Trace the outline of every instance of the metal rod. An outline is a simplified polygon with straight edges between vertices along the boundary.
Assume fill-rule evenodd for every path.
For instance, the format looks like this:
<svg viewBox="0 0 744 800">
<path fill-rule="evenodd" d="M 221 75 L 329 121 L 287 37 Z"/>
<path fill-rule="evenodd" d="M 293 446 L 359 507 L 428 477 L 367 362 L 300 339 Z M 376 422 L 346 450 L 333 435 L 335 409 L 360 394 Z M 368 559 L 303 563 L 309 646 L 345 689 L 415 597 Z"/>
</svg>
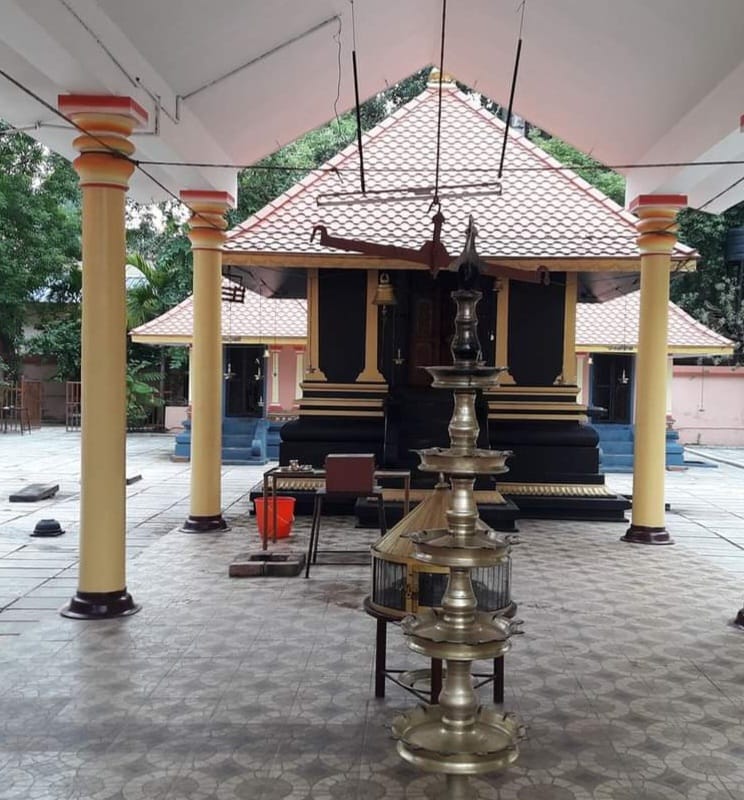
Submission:
<svg viewBox="0 0 744 800">
<path fill-rule="evenodd" d="M 357 65 L 356 50 L 352 50 L 353 78 L 354 82 L 356 123 L 357 127 L 357 139 L 359 155 L 360 182 L 362 194 L 366 194 L 362 137 L 361 119 Z"/>
<path fill-rule="evenodd" d="M 434 195 L 430 207 L 431 208 L 435 205 L 440 206 L 439 195 L 439 186 L 440 164 L 441 142 L 442 97 L 443 67 L 444 61 L 445 43 L 446 21 L 447 0 L 442 0 L 441 44 L 440 53 L 439 72 L 438 95 L 437 125 L 436 140 L 436 155 Z"/>
<path fill-rule="evenodd" d="M 518 42 L 510 93 L 509 103 L 507 113 L 506 124 L 503 141 L 498 173 L 498 179 L 501 179 L 504 165 L 509 129 L 512 113 L 516 85 L 522 45 L 521 36 Z"/>
</svg>

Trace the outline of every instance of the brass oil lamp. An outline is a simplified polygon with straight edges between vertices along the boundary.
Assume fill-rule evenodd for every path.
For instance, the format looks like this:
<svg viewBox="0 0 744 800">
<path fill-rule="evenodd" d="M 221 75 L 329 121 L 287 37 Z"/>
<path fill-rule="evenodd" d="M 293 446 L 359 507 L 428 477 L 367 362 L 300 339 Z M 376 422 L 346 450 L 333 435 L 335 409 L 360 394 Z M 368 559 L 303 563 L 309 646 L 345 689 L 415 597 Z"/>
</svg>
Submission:
<svg viewBox="0 0 744 800">
<path fill-rule="evenodd" d="M 432 387 L 448 389 L 454 392 L 454 410 L 449 426 L 450 448 L 435 447 L 417 451 L 421 461 L 420 470 L 449 476 L 450 490 L 445 527 L 424 528 L 408 535 L 415 548 L 414 558 L 423 565 L 450 571 L 440 606 L 420 607 L 417 614 L 403 618 L 401 625 L 412 651 L 445 661 L 444 684 L 436 705 L 419 707 L 396 718 L 392 725 L 400 757 L 424 771 L 446 775 L 446 800 L 472 800 L 476 797 L 468 777 L 500 770 L 516 761 L 523 728 L 515 716 L 480 704 L 473 687 L 472 661 L 504 656 L 519 624 L 492 610 L 479 609 L 473 583 L 473 573 L 478 570 L 493 570 L 508 563 L 510 545 L 507 539 L 484 525 L 479 519 L 474 490 L 476 476 L 504 473 L 509 452 L 477 448 L 478 427 L 475 409 L 476 390 L 493 387 L 504 368 L 484 365 L 477 330 L 476 306 L 482 295 L 476 288 L 481 272 L 475 248 L 475 230 L 471 218 L 465 249 L 458 262 L 458 289 L 451 294 L 457 307 L 454 338 L 451 347 L 453 365 L 426 368 L 433 378 Z"/>
</svg>

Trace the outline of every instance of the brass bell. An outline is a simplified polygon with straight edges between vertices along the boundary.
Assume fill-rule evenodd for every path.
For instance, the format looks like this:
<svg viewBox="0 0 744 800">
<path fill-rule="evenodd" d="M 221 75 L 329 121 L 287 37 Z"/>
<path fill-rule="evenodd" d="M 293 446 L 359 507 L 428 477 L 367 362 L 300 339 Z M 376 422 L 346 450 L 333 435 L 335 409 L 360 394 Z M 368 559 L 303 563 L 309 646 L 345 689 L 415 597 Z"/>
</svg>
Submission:
<svg viewBox="0 0 744 800">
<path fill-rule="evenodd" d="M 378 283 L 372 303 L 377 306 L 382 306 L 383 308 L 387 306 L 393 306 L 397 304 L 394 288 L 391 282 L 390 275 L 386 272 L 381 272 L 378 279 Z"/>
</svg>

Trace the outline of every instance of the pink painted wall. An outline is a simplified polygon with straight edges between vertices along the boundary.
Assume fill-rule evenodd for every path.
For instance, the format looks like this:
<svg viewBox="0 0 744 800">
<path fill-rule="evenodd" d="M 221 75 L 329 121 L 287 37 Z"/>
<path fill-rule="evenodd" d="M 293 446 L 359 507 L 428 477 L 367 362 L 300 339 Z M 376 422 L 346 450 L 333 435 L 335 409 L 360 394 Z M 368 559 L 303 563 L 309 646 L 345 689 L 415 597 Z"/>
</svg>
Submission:
<svg viewBox="0 0 744 800">
<path fill-rule="evenodd" d="M 674 370 L 672 394 L 672 415 L 674 419 L 674 428 L 679 432 L 681 444 L 692 444 L 744 446 L 744 368 L 687 366 L 675 365 Z"/>
<path fill-rule="evenodd" d="M 298 406 L 296 398 L 296 376 L 297 346 L 290 345 L 279 348 L 279 406 L 272 404 L 268 407 L 269 414 L 282 413 L 290 413 L 297 410 Z M 267 375 L 266 397 L 270 399 L 272 375 Z"/>
</svg>

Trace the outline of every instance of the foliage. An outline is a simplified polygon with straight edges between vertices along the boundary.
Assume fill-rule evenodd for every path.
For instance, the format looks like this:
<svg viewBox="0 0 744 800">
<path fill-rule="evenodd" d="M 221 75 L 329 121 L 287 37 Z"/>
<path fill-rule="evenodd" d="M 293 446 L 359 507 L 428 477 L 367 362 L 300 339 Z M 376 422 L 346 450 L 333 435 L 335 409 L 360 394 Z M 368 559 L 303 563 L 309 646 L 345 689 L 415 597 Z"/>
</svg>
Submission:
<svg viewBox="0 0 744 800">
<path fill-rule="evenodd" d="M 698 250 L 700 257 L 698 271 L 691 273 L 680 273 L 673 277 L 671 289 L 672 300 L 697 319 L 735 342 L 734 361 L 741 364 L 744 360 L 744 311 L 742 307 L 742 284 L 744 277 L 741 263 L 726 263 L 726 245 L 727 233 L 730 229 L 744 226 L 744 202 L 718 215 L 714 215 L 694 209 L 684 209 L 679 216 L 679 240 Z"/>
<path fill-rule="evenodd" d="M 131 330 L 159 316 L 182 299 L 181 274 L 180 265 L 173 262 L 166 262 L 161 267 L 148 260 L 140 253 L 128 253 L 126 260 L 127 264 L 136 267 L 143 279 L 133 279 L 127 287 L 126 307 L 127 311 L 127 328 Z"/>
<path fill-rule="evenodd" d="M 81 354 L 81 343 L 80 339 L 81 327 L 80 301 L 82 292 L 82 272 L 78 264 L 73 264 L 64 269 L 60 275 L 55 276 L 49 281 L 46 291 L 46 302 L 38 304 L 36 309 L 39 316 L 36 326 L 37 332 L 29 337 L 24 344 L 24 349 L 27 353 L 56 361 L 56 371 L 52 378 L 57 381 L 80 380 Z"/>
<path fill-rule="evenodd" d="M 131 361 L 127 364 L 126 383 L 126 411 L 128 428 L 141 428 L 147 421 L 153 410 L 163 405 L 163 401 L 159 396 L 153 385 L 159 378 L 158 373 L 152 371 L 151 365 L 143 362 Z"/>
<path fill-rule="evenodd" d="M 323 126 L 308 133 L 258 162 L 255 167 L 242 170 L 238 179 L 238 207 L 230 216 L 231 225 L 241 222 L 280 195 L 305 176 L 313 168 L 322 164 L 356 139 L 356 114 L 352 110 Z M 369 130 L 383 120 L 387 115 L 419 94 L 425 86 L 429 70 L 424 69 L 373 97 L 360 105 L 360 114 L 363 131 Z"/>
<path fill-rule="evenodd" d="M 45 287 L 61 277 L 80 257 L 80 224 L 77 179 L 69 163 L 59 156 L 52 154 L 24 134 L 7 134 L 5 126 L 0 124 L 0 349 L 12 371 L 16 370 L 26 304 L 40 294 Z"/>
<path fill-rule="evenodd" d="M 569 167 L 579 175 L 620 205 L 624 205 L 625 195 L 625 180 L 621 175 L 606 167 L 562 140 L 548 135 L 535 128 L 531 128 L 529 139 L 562 164 Z"/>
<path fill-rule="evenodd" d="M 139 254 L 156 268 L 168 270 L 171 282 L 170 291 L 175 303 L 182 300 L 191 292 L 191 254 L 190 243 L 187 237 L 186 214 L 182 206 L 174 201 L 166 201 L 156 205 L 143 206 L 129 200 L 127 207 L 128 216 L 127 229 L 127 252 Z"/>
<path fill-rule="evenodd" d="M 52 379 L 59 381 L 80 380 L 81 358 L 81 320 L 79 306 L 74 305 L 59 311 L 59 315 L 48 314 L 45 320 L 41 322 L 39 332 L 28 340 L 26 347 L 28 353 L 56 360 L 56 371 Z"/>
<path fill-rule="evenodd" d="M 735 343 L 735 361 L 740 364 L 744 359 L 744 312 L 742 301 L 743 267 L 726 263 L 726 246 L 727 230 L 744 225 L 744 203 L 718 215 L 714 215 L 694 209 L 685 209 L 679 213 L 679 240 L 697 250 L 700 256 L 697 270 L 692 272 L 680 272 L 672 276 L 670 292 L 672 300 L 695 318 L 715 331 L 732 339 Z M 621 205 L 624 201 L 625 184 L 623 178 L 561 140 L 533 129 L 530 139 L 562 163 L 569 165 L 582 177 Z"/>
</svg>

